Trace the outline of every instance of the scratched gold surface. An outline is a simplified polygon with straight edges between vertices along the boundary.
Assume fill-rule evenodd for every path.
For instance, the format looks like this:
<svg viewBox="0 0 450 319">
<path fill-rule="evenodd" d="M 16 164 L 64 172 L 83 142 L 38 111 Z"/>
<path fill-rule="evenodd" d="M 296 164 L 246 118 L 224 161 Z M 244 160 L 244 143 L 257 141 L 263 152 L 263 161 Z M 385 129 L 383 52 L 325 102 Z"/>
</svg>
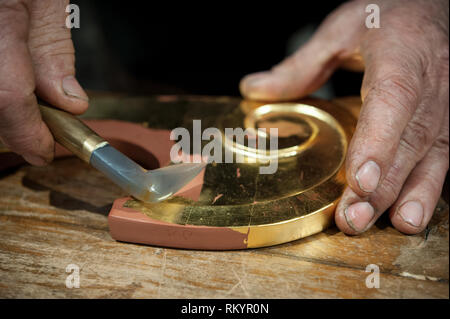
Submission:
<svg viewBox="0 0 450 319">
<path fill-rule="evenodd" d="M 291 103 L 275 104 L 264 117 L 266 124 L 292 121 L 296 125 L 307 125 L 302 134 L 280 138 L 279 143 L 283 149 L 297 149 L 296 155 L 279 159 L 278 168 L 275 174 L 259 175 L 259 165 L 267 166 L 267 163 L 225 163 L 207 164 L 201 193 L 198 200 L 194 201 L 179 197 L 174 197 L 161 203 L 149 204 L 133 200 L 126 202 L 125 206 L 136 209 L 154 219 L 176 224 L 218 227 L 228 227 L 236 231 L 248 234 L 248 247 L 259 247 L 282 243 L 304 237 L 321 231 L 332 223 L 334 210 L 345 186 L 345 180 L 343 164 L 347 145 L 356 124 L 356 119 L 344 109 L 327 101 L 310 99 Z M 264 104 L 260 103 L 227 98 L 212 101 L 208 99 L 187 100 L 172 98 L 114 98 L 109 100 L 99 99 L 96 107 L 89 110 L 85 117 L 114 118 L 141 123 L 151 128 L 166 129 L 185 127 L 192 133 L 192 120 L 201 119 L 202 130 L 209 127 L 216 127 L 222 130 L 226 127 L 246 127 L 258 124 L 258 112 Z M 209 142 L 204 140 L 202 147 Z"/>
</svg>

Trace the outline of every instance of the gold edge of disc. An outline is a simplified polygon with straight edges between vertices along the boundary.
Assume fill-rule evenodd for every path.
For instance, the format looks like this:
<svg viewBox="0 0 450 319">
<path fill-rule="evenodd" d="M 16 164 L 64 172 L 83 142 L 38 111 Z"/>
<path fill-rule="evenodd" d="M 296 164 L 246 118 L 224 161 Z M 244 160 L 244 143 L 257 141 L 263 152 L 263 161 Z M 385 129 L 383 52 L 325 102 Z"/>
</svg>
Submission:
<svg viewBox="0 0 450 319">
<path fill-rule="evenodd" d="M 304 238 L 322 231 L 333 224 L 334 211 L 335 211 L 339 198 L 321 209 L 306 215 L 280 222 L 270 224 L 246 226 L 230 227 L 229 228 L 235 231 L 249 235 L 246 239 L 247 248 L 256 248 L 276 245 L 285 243 Z"/>
</svg>

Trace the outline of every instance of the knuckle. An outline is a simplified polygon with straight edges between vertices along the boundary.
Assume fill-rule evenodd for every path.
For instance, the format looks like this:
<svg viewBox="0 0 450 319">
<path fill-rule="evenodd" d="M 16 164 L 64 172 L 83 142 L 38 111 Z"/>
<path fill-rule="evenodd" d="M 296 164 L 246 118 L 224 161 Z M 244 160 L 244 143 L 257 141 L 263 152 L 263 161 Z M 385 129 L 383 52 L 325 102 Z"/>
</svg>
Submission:
<svg viewBox="0 0 450 319">
<path fill-rule="evenodd" d="M 394 138 L 393 140 L 393 135 L 396 130 L 395 123 L 383 123 L 382 127 L 377 123 L 373 123 L 372 119 L 365 117 L 367 118 L 361 118 L 358 122 L 357 129 L 352 139 L 349 149 L 350 158 L 360 157 L 364 157 L 371 153 L 372 158 L 377 158 L 379 161 L 384 162 L 388 156 L 388 154 L 393 154 L 398 146 Z"/>
<path fill-rule="evenodd" d="M 429 167 L 429 168 L 423 170 L 420 172 L 421 173 L 416 175 L 417 183 L 423 183 L 427 190 L 432 194 L 441 194 L 443 184 L 436 179 L 436 174 L 433 170 L 433 169 Z"/>
<path fill-rule="evenodd" d="M 32 25 L 31 23 L 28 42 L 31 53 L 34 59 L 43 57 L 66 54 L 73 54 L 74 52 L 70 29 L 65 27 L 65 15 L 61 13 L 59 6 L 49 5 L 48 8 L 37 10 L 33 14 Z"/>
<path fill-rule="evenodd" d="M 405 148 L 417 156 L 422 155 L 425 150 L 433 143 L 436 134 L 433 132 L 429 125 L 427 125 L 419 121 L 410 121 L 405 129 L 400 142 Z"/>
<path fill-rule="evenodd" d="M 428 48 L 426 56 L 426 65 L 425 72 L 428 77 L 434 78 L 435 83 L 440 83 L 434 85 L 438 86 L 442 86 L 442 83 L 447 83 L 448 88 L 449 68 L 449 58 L 448 39 L 447 42 L 441 43 L 439 45 Z"/>
<path fill-rule="evenodd" d="M 436 59 L 441 63 L 439 64 L 447 69 L 448 69 L 449 65 L 449 53 L 448 38 L 446 39 L 448 40 L 441 44 L 438 49 L 434 51 L 434 55 Z"/>
<path fill-rule="evenodd" d="M 448 162 L 449 156 L 449 136 L 447 135 L 441 135 L 435 140 L 433 145 L 438 153 L 442 154 L 447 160 Z"/>
<path fill-rule="evenodd" d="M 366 95 L 365 99 L 367 99 L 383 103 L 388 107 L 395 109 L 403 113 L 405 112 L 410 115 L 414 114 L 419 98 L 419 91 L 417 81 L 410 76 L 405 74 L 391 74 L 375 82 L 375 84 L 365 91 Z"/>
<path fill-rule="evenodd" d="M 48 57 L 52 57 L 56 55 L 73 55 L 75 51 L 72 40 L 70 34 L 65 31 L 54 32 L 54 28 L 51 31 L 35 32 L 30 35 L 29 44 L 29 48 L 32 55 L 34 62 L 38 59 Z"/>
<path fill-rule="evenodd" d="M 377 130 L 375 127 L 373 130 L 369 130 L 369 135 L 371 132 L 371 135 L 367 139 L 371 142 L 370 145 L 375 145 L 385 150 L 391 150 L 391 149 L 396 147 L 395 143 L 392 139 L 392 137 L 391 130 L 395 130 L 395 127 L 390 126 L 389 124 L 388 129 Z"/>
<path fill-rule="evenodd" d="M 435 60 L 437 64 L 437 68 L 441 70 L 441 79 L 445 82 L 443 83 L 447 82 L 447 87 L 448 89 L 449 69 L 449 51 L 448 42 L 447 42 L 445 47 L 438 50 L 437 51 Z"/>
<path fill-rule="evenodd" d="M 384 179 L 379 188 L 379 190 L 377 190 L 378 195 L 382 200 L 385 204 L 386 208 L 387 207 L 394 203 L 397 198 L 400 191 L 401 186 L 400 184 L 392 173 L 388 173 L 388 174 Z"/>
</svg>

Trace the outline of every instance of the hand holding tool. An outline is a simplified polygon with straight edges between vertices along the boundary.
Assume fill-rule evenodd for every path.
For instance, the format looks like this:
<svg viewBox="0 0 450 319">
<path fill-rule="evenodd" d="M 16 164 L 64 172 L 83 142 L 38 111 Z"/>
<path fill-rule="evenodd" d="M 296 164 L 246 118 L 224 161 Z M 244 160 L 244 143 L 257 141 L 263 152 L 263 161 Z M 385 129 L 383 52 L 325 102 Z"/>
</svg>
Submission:
<svg viewBox="0 0 450 319">
<path fill-rule="evenodd" d="M 84 161 L 101 171 L 112 181 L 134 197 L 142 201 L 149 202 L 159 202 L 169 197 L 175 193 L 201 172 L 205 165 L 204 163 L 186 163 L 173 165 L 153 170 L 146 170 L 125 155 L 114 148 L 106 141 L 98 135 L 74 116 L 62 110 L 56 109 L 49 106 L 40 101 L 39 106 L 43 119 L 49 128 L 55 139 L 58 142 Z"/>
</svg>

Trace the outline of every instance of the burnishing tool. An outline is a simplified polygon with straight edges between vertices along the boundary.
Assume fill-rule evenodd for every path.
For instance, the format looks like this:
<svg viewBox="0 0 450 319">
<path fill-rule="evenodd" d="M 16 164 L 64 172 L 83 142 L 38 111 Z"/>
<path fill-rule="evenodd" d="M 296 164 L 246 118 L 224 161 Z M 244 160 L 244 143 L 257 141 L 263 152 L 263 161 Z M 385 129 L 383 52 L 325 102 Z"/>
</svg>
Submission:
<svg viewBox="0 0 450 319">
<path fill-rule="evenodd" d="M 205 163 L 183 163 L 152 170 L 146 170 L 128 157 L 113 147 L 105 140 L 74 116 L 62 110 L 56 109 L 39 100 L 39 107 L 44 121 L 49 128 L 56 141 L 87 163 L 91 165 L 103 173 L 113 182 L 135 198 L 144 202 L 158 202 L 168 198 L 197 176 L 205 168 Z"/>
</svg>

